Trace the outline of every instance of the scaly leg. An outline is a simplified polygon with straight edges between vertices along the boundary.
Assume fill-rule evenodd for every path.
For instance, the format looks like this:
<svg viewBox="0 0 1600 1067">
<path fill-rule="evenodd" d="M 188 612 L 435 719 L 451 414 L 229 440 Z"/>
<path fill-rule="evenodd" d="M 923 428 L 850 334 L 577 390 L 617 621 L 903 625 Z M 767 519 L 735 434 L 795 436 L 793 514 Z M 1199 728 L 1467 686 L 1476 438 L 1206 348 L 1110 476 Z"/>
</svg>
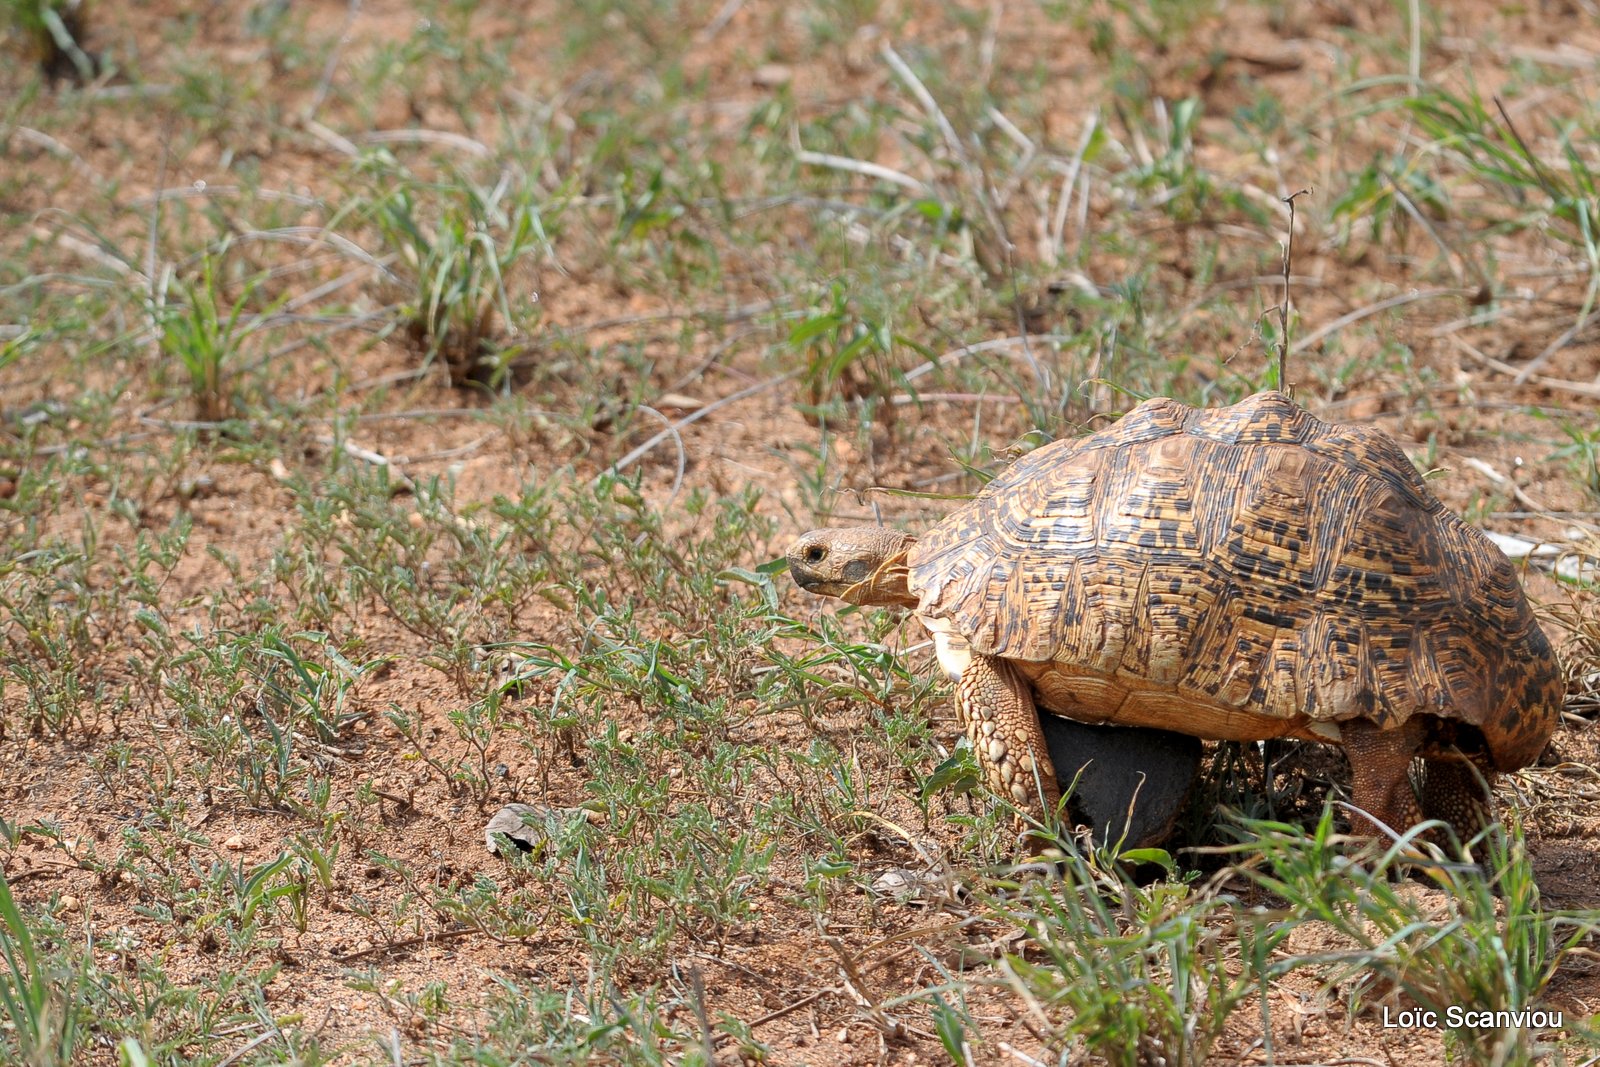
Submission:
<svg viewBox="0 0 1600 1067">
<path fill-rule="evenodd" d="M 1492 786 L 1496 771 L 1484 761 L 1478 762 L 1475 775 L 1472 761 L 1466 756 L 1444 757 L 1426 758 L 1422 794 L 1422 809 L 1428 818 L 1443 820 L 1452 826 L 1460 842 L 1464 844 L 1495 820 L 1494 808 L 1485 790 L 1485 784 Z"/>
<path fill-rule="evenodd" d="M 1061 795 L 1028 682 L 1012 666 L 991 657 L 974 654 L 961 673 L 957 685 L 957 706 L 962 723 L 991 789 L 1009 798 L 1024 810 L 1036 815 L 1054 811 Z M 1044 811 L 1040 806 L 1039 786 L 1043 789 Z"/>
<path fill-rule="evenodd" d="M 1341 723 L 1342 742 L 1351 767 L 1353 804 L 1379 822 L 1385 824 L 1396 834 L 1404 834 L 1422 820 L 1421 808 L 1408 776 L 1411 762 L 1422 740 L 1422 724 L 1414 719 L 1398 729 L 1382 730 L 1372 723 L 1359 720 Z M 1367 830 L 1384 842 L 1389 836 L 1369 819 L 1352 817 L 1352 833 L 1360 834 Z"/>
</svg>

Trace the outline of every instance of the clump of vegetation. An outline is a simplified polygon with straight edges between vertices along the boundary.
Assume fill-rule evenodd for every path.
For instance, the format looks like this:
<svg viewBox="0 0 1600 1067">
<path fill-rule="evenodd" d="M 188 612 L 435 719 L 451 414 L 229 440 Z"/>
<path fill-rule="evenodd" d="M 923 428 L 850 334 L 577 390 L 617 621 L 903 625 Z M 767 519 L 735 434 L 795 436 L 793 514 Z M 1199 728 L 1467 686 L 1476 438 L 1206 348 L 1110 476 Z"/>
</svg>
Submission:
<svg viewBox="0 0 1600 1067">
<path fill-rule="evenodd" d="M 86 50 L 90 16 L 90 0 L 5 0 L 0 5 L 0 17 L 11 30 L 21 36 L 26 53 L 52 82 L 70 78 L 83 82 L 93 80 L 101 66 L 100 60 Z"/>
<path fill-rule="evenodd" d="M 52 953 L 39 944 L 4 877 L 0 874 L 0 956 L 7 970 L 0 974 L 0 1017 L 5 1033 L 0 1035 L 0 1050 L 9 1047 L 19 1062 L 40 1067 L 65 1067 L 74 1062 L 85 1032 L 84 1021 L 88 960 L 69 948 Z"/>
<path fill-rule="evenodd" d="M 1257 1011 L 1267 1049 L 1274 1042 L 1273 986 L 1292 974 L 1308 974 L 1322 988 L 1324 1002 L 1341 999 L 1349 1018 L 1373 1017 L 1401 1002 L 1443 1021 L 1458 1053 L 1476 1065 L 1533 1061 L 1549 1036 L 1527 1026 L 1482 1027 L 1457 1021 L 1450 1009 L 1519 1014 L 1552 1007 L 1546 989 L 1564 961 L 1600 931 L 1600 915 L 1544 909 L 1516 820 L 1490 829 L 1481 843 L 1484 863 L 1406 864 L 1404 847 L 1356 855 L 1353 842 L 1334 836 L 1331 804 L 1311 831 L 1287 824 L 1248 819 L 1234 825 L 1243 842 L 1222 851 L 1239 861 L 1204 883 L 1165 879 L 1139 885 L 1113 857 L 1088 857 L 1062 841 L 1062 879 L 992 884 L 994 913 L 1030 933 L 1029 953 L 1006 957 L 1003 976 L 1043 1018 L 1062 1019 L 1051 1040 L 1062 1049 L 1077 1045 L 1113 1064 L 1204 1064 L 1240 1011 Z M 1243 879 L 1266 895 L 1221 891 Z M 1319 947 L 1308 951 L 1296 932 L 1313 928 Z"/>
<path fill-rule="evenodd" d="M 999 905 L 1002 916 L 1035 933 L 1036 956 L 1008 956 L 1003 974 L 1027 997 L 1061 1022 L 1050 1037 L 1062 1049 L 1077 1043 L 1106 1062 L 1131 1067 L 1152 1063 L 1185 1065 L 1206 1063 L 1230 1019 L 1265 983 L 1270 958 L 1291 928 L 1270 928 L 1251 919 L 1237 899 L 1212 892 L 1196 892 L 1184 882 L 1161 880 L 1140 887 L 1118 866 L 1100 867 L 1073 849 L 1067 851 L 1062 882 L 1029 881 L 1014 902 Z"/>
<path fill-rule="evenodd" d="M 258 282 L 247 279 L 239 288 L 238 295 L 230 300 L 224 292 L 225 281 L 218 269 L 218 258 L 206 254 L 196 277 L 178 280 L 176 293 L 153 311 L 159 332 L 159 349 L 182 367 L 194 408 L 194 418 L 203 423 L 217 423 L 235 414 L 234 392 L 224 374 L 235 364 L 246 341 L 265 326 L 275 308 L 251 311 Z"/>
<path fill-rule="evenodd" d="M 536 292 L 516 290 L 507 279 L 517 261 L 549 245 L 538 187 L 505 173 L 492 188 L 481 188 L 469 176 L 452 170 L 436 181 L 419 181 L 392 162 L 374 161 L 370 165 L 389 186 L 374 196 L 370 211 L 404 293 L 401 309 L 406 337 L 424 360 L 443 360 L 453 386 L 499 387 L 507 382 L 515 360 L 527 350 Z"/>
</svg>

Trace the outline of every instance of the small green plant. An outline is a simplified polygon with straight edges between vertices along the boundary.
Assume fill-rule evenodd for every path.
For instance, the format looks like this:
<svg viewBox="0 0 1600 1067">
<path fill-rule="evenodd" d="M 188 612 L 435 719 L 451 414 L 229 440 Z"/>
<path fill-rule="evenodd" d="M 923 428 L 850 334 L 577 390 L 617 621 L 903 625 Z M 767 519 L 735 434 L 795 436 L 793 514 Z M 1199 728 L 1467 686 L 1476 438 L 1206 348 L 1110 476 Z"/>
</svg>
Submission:
<svg viewBox="0 0 1600 1067">
<path fill-rule="evenodd" d="M 1594 499 L 1600 500 L 1600 429 L 1585 428 L 1570 422 L 1562 422 L 1561 429 L 1570 442 L 1553 453 L 1552 458 L 1565 459 L 1570 465 L 1574 475 Z"/>
<path fill-rule="evenodd" d="M 38 334 L 28 327 L 24 325 L 0 329 L 0 371 L 20 359 L 25 353 L 36 349 L 40 341 Z"/>
<path fill-rule="evenodd" d="M 234 361 L 245 339 L 262 328 L 272 309 L 253 314 L 249 309 L 258 284 L 254 278 L 245 282 L 237 298 L 228 302 L 222 291 L 223 281 L 218 272 L 216 255 L 203 256 L 198 276 L 178 282 L 184 302 L 159 304 L 154 311 L 162 353 L 177 360 L 185 371 L 197 421 L 214 424 L 232 415 L 234 408 L 234 396 L 224 385 L 224 366 Z"/>
<path fill-rule="evenodd" d="M 884 405 L 901 373 L 893 359 L 897 349 L 909 349 L 926 359 L 934 358 L 932 353 L 885 321 L 868 318 L 851 300 L 844 285 L 835 282 L 825 302 L 818 305 L 788 333 L 786 345 L 804 355 L 802 382 L 808 404 L 814 409 L 821 409 L 835 399 L 858 400 Z"/>
<path fill-rule="evenodd" d="M 1463 165 L 1475 177 L 1499 187 L 1507 196 L 1507 203 L 1523 208 L 1516 225 L 1552 224 L 1548 232 L 1560 239 L 1592 252 L 1596 241 L 1597 206 L 1600 202 L 1600 188 L 1584 149 L 1594 132 L 1575 124 L 1558 130 L 1559 167 L 1537 156 L 1495 100 L 1497 113 L 1491 112 L 1477 90 L 1459 96 L 1437 86 L 1405 102 L 1421 128 L 1435 139 L 1434 149 Z"/>
<path fill-rule="evenodd" d="M 497 975 L 484 1002 L 486 1024 L 469 1035 L 454 1037 L 446 1049 L 419 1050 L 425 1063 L 446 1067 L 470 1063 L 596 1063 L 621 1062 L 642 1067 L 666 1067 L 669 1063 L 709 1067 L 692 1035 L 674 1028 L 693 1014 L 669 1010 L 672 1006 L 658 1003 L 659 992 L 627 993 L 610 985 L 603 976 L 592 976 L 585 985 L 566 988 L 523 984 Z"/>
<path fill-rule="evenodd" d="M 453 385 L 500 385 L 523 346 L 517 339 L 536 294 L 514 301 L 506 276 L 518 261 L 535 250 L 549 248 L 545 216 L 531 181 L 503 179 L 491 189 L 481 188 L 465 175 L 453 172 L 445 182 L 421 182 L 392 163 L 375 160 L 370 164 L 393 184 L 375 200 L 371 213 L 386 246 L 397 255 L 402 285 L 410 288 L 401 308 L 406 335 L 427 360 L 443 359 Z"/>
<path fill-rule="evenodd" d="M 1311 834 L 1281 823 L 1245 820 L 1242 825 L 1252 837 L 1232 850 L 1251 857 L 1237 869 L 1285 904 L 1283 929 L 1312 919 L 1325 924 L 1345 947 L 1282 959 L 1272 964 L 1275 976 L 1306 967 L 1320 974 L 1328 987 L 1343 989 L 1353 1012 L 1374 1006 L 1394 988 L 1451 1028 L 1450 1007 L 1510 1013 L 1539 1007 L 1547 986 L 1564 957 L 1600 928 L 1600 918 L 1593 913 L 1569 914 L 1544 910 L 1519 824 L 1492 825 L 1478 841 L 1483 864 L 1433 861 L 1411 869 L 1443 892 L 1426 894 L 1412 881 L 1395 877 L 1402 861 L 1400 843 L 1365 864 L 1334 837 L 1331 804 Z M 1467 1060 L 1481 1064 L 1525 1062 L 1533 1055 L 1535 1034 L 1526 1027 L 1473 1028 L 1457 1025 L 1454 1031 Z M 1444 826 L 1429 822 L 1407 837 Z"/>
<path fill-rule="evenodd" d="M 1494 99 L 1496 114 L 1490 114 L 1477 90 L 1458 96 L 1437 88 L 1408 101 L 1408 108 L 1423 131 L 1435 138 L 1435 150 L 1458 162 L 1471 177 L 1498 190 L 1516 213 L 1503 224 L 1506 228 L 1536 228 L 1581 252 L 1589 278 L 1574 324 L 1535 359 L 1535 365 L 1574 337 L 1586 327 L 1600 299 L 1600 184 L 1588 149 L 1596 136 L 1590 109 L 1583 110 L 1586 118 L 1560 123 L 1555 133 L 1555 159 L 1545 160 L 1528 144 L 1499 99 Z"/>
<path fill-rule="evenodd" d="M 56 80 L 72 77 L 84 82 L 92 80 L 99 69 L 99 60 L 87 52 L 83 45 L 87 34 L 88 0 L 3 0 L 0 4 L 0 18 L 23 35 L 27 51 L 49 78 Z"/>
<path fill-rule="evenodd" d="M 1258 968 L 1238 965 L 1237 953 L 1254 962 L 1264 961 L 1289 930 L 1266 931 L 1241 916 L 1244 910 L 1232 896 L 1195 892 L 1181 883 L 1162 881 L 1139 887 L 1121 869 L 1099 867 L 1067 842 L 1061 842 L 1065 871 L 1061 881 L 1028 881 L 1014 901 L 999 901 L 996 910 L 1012 921 L 1035 931 L 1040 963 L 1023 955 L 1006 956 L 1001 969 L 1010 983 L 1054 1019 L 1063 1019 L 1051 1040 L 1064 1046 L 1076 1039 L 1109 1063 L 1129 1067 L 1150 1063 L 1202 1065 L 1235 1011 L 1260 988 Z"/>
<path fill-rule="evenodd" d="M 306 919 L 306 885 L 293 865 L 294 856 L 284 851 L 270 861 L 248 868 L 242 858 L 236 864 L 214 863 L 207 880 L 208 898 L 201 913 L 195 918 L 195 928 L 204 935 L 215 929 L 224 934 L 233 948 L 243 954 L 255 948 L 265 928 L 278 925 L 280 902 L 288 908 L 290 920 L 298 931 L 304 932 Z"/>
<path fill-rule="evenodd" d="M 0 973 L 0 1028 L 0 1050 L 11 1044 L 20 1062 L 36 1067 L 66 1067 L 73 1062 L 80 1038 L 80 1003 L 87 977 L 88 957 L 76 962 L 44 956 L 5 879 L 0 874 L 0 957 L 6 964 L 6 973 Z"/>
</svg>

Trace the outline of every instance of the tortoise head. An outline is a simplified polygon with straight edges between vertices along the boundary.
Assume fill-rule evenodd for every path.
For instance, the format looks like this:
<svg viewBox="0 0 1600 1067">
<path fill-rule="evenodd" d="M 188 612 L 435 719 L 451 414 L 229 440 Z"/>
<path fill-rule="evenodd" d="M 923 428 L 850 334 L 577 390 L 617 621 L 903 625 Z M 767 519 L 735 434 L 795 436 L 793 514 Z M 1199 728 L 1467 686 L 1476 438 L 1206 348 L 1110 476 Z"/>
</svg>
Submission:
<svg viewBox="0 0 1600 1067">
<path fill-rule="evenodd" d="M 919 600 L 909 589 L 906 556 L 915 541 L 910 535 L 880 525 L 846 528 L 828 528 L 810 531 L 797 540 L 787 555 L 790 572 L 797 584 L 806 591 L 839 598 L 853 604 L 883 606 L 892 605 L 915 606 Z"/>
</svg>

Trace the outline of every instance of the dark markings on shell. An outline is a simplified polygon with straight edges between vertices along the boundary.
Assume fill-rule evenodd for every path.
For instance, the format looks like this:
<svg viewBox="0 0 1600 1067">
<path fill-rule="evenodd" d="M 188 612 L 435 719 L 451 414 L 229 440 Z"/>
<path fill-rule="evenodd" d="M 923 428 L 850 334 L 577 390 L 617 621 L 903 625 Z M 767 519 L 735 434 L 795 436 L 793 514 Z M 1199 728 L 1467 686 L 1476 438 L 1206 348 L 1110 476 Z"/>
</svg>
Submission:
<svg viewBox="0 0 1600 1067">
<path fill-rule="evenodd" d="M 1554 655 L 1504 554 L 1433 498 L 1398 445 L 1376 429 L 1327 426 L 1280 394 L 1266 392 L 1224 409 L 1193 409 L 1168 399 L 1150 400 L 1095 435 L 1045 446 L 1019 459 L 976 498 L 922 535 L 909 557 L 911 586 L 922 596 L 921 614 L 950 620 L 978 652 L 1017 660 L 1047 708 L 1074 717 L 1181 729 L 1214 737 L 1316 736 L 1315 723 L 1365 717 L 1387 728 L 1422 713 L 1479 727 L 1496 766 L 1508 770 L 1536 759 L 1557 718 L 1563 690 Z"/>
</svg>

